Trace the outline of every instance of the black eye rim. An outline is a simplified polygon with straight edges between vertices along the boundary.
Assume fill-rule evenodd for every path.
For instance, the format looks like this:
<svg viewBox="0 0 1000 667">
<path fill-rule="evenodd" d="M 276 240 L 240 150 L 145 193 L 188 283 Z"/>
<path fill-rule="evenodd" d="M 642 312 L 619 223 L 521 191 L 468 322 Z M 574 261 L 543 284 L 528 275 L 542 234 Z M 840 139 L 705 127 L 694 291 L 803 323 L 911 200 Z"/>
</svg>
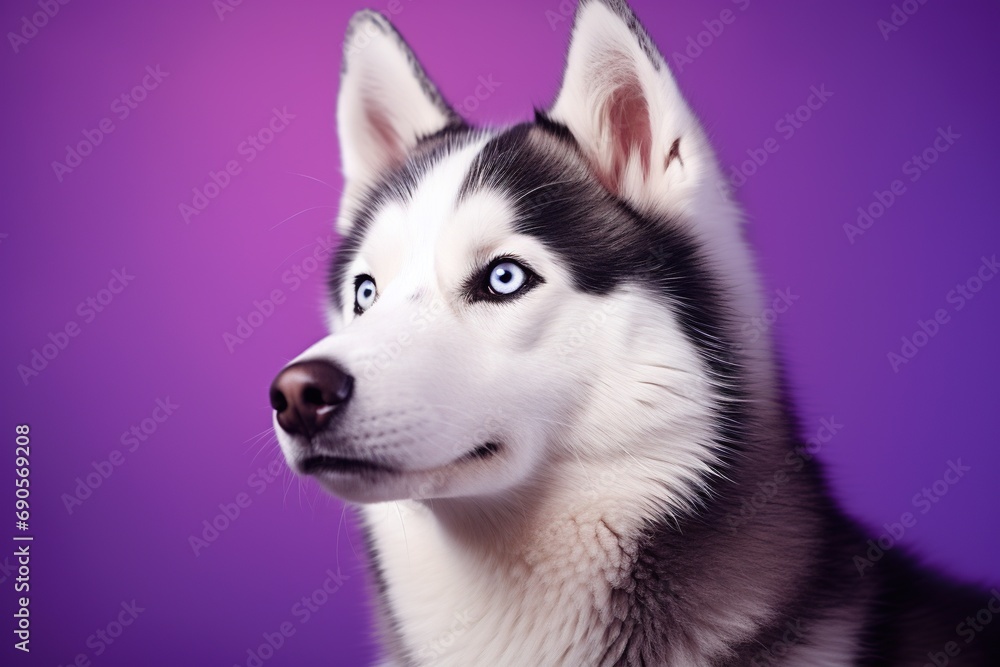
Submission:
<svg viewBox="0 0 1000 667">
<path fill-rule="evenodd" d="M 377 283 L 374 278 L 368 274 L 358 274 L 354 279 L 353 283 L 354 301 L 354 311 L 355 315 L 361 315 L 366 311 L 359 306 L 357 295 L 358 289 L 366 281 L 370 280 L 376 288 L 375 299 L 376 301 L 378 297 Z"/>
<path fill-rule="evenodd" d="M 527 262 L 515 255 L 501 255 L 488 262 L 485 268 L 475 273 L 465 282 L 464 289 L 467 299 L 470 303 L 481 302 L 491 302 L 495 303 L 508 302 L 522 296 L 535 287 L 545 282 L 543 278 L 535 272 Z M 521 268 L 525 275 L 524 282 L 520 288 L 510 294 L 502 294 L 494 291 L 490 285 L 490 280 L 493 272 L 499 265 L 510 262 Z"/>
</svg>

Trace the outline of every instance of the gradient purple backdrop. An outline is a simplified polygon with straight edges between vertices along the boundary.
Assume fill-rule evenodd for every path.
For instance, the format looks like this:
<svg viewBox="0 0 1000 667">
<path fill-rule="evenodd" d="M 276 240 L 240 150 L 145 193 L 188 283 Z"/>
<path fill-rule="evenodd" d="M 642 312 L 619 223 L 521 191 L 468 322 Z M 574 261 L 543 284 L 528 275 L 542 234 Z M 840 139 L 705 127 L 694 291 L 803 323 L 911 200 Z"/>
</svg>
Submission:
<svg viewBox="0 0 1000 667">
<path fill-rule="evenodd" d="M 5 105 L 2 178 L 6 202 L 0 240 L 5 325 L 1 382 L 7 455 L 0 458 L 1 567 L 12 552 L 14 424 L 32 425 L 31 657 L 13 651 L 13 576 L 0 568 L 0 664 L 68 665 L 82 652 L 96 665 L 247 665 L 247 653 L 288 620 L 296 631 L 264 665 L 367 665 L 375 656 L 359 537 L 341 504 L 285 473 L 262 489 L 247 478 L 279 455 L 268 440 L 267 385 L 281 365 L 323 334 L 321 310 L 325 268 L 307 273 L 318 238 L 328 237 L 341 183 L 333 121 L 342 34 L 353 10 L 398 8 L 392 18 L 444 92 L 473 122 L 515 122 L 552 101 L 570 29 L 559 1 L 489 3 L 419 0 L 360 2 L 246 0 L 221 15 L 212 0 L 146 3 L 91 1 L 66 4 L 25 42 L 0 46 Z M 998 339 L 1000 280 L 991 281 L 958 312 L 945 296 L 1000 250 L 996 185 L 1000 127 L 996 122 L 1000 7 L 992 2 L 930 0 L 885 39 L 876 22 L 891 16 L 893 2 L 685 1 L 634 0 L 635 9 L 670 60 L 727 8 L 735 19 L 676 76 L 707 128 L 727 170 L 774 136 L 780 148 L 739 190 L 768 291 L 789 289 L 798 300 L 773 324 L 808 437 L 829 417 L 844 426 L 821 452 L 845 506 L 873 528 L 914 509 L 911 499 L 959 459 L 972 469 L 901 540 L 953 574 L 980 581 L 1000 581 Z M 941 307 L 952 317 L 911 361 L 894 372 L 886 357 Z M 850 242 L 843 228 L 897 178 L 907 190 L 863 235 Z M 243 491 L 252 501 L 219 537 L 196 556 L 188 540 Z M 81 332 L 26 386 L 17 369 L 72 320 Z M 233 159 L 242 169 L 189 225 L 178 209 Z M 116 449 L 125 461 L 70 515 L 62 498 Z M 108 117 L 115 128 L 60 182 L 51 164 Z M 231 353 L 223 337 L 277 288 L 287 299 Z M 961 137 L 914 183 L 902 166 L 949 127 Z M 776 122 L 805 102 L 813 85 L 834 94 L 790 139 L 776 130 Z M 119 439 L 167 398 L 180 407 L 133 453 Z M 99 656 L 89 639 L 133 599 L 145 611 Z M 268 123 L 275 107 L 295 116 L 250 163 L 238 146 Z M 305 624 L 292 608 L 337 569 L 348 578 Z M 95 296 L 122 267 L 136 277 L 93 321 L 77 305 Z M 116 100 L 158 65 L 168 75 L 122 120 Z M 3 33 L 22 31 L 22 18 L 41 11 L 35 1 L 15 0 L 0 10 Z M 481 76 L 500 84 L 488 98 L 468 104 Z M 297 290 L 282 278 L 297 265 L 305 277 Z"/>
</svg>

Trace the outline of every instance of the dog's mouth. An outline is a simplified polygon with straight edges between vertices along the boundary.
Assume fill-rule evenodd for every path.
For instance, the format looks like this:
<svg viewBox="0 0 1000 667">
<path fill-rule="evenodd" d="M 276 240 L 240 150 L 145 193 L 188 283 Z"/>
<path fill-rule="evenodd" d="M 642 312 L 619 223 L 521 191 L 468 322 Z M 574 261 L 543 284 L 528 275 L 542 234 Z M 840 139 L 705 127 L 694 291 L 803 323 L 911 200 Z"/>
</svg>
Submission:
<svg viewBox="0 0 1000 667">
<path fill-rule="evenodd" d="M 458 460 L 486 460 L 491 458 L 500 452 L 502 446 L 498 443 L 492 442 L 487 442 L 464 455 Z"/>
<path fill-rule="evenodd" d="M 389 466 L 371 461 L 325 455 L 317 455 L 305 459 L 300 465 L 301 472 L 305 474 L 331 473 L 352 474 L 377 473 L 385 474 L 395 472 Z"/>
<path fill-rule="evenodd" d="M 404 471 L 379 462 L 356 458 L 341 457 L 329 455 L 314 455 L 303 460 L 299 465 L 299 469 L 303 474 L 314 475 L 328 473 L 347 475 L 379 475 L 398 474 Z M 501 451 L 502 447 L 498 442 L 488 442 L 479 446 L 454 460 L 452 464 L 467 462 L 484 461 L 493 458 Z"/>
</svg>

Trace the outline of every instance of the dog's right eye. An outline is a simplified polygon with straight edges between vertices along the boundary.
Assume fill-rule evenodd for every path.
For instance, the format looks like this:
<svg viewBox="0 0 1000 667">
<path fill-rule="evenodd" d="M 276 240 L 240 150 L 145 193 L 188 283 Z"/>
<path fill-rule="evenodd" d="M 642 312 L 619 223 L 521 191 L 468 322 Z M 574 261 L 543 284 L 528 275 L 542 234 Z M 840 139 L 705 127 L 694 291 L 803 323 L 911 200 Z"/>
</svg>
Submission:
<svg viewBox="0 0 1000 667">
<path fill-rule="evenodd" d="M 466 281 L 465 288 L 469 301 L 503 302 L 517 297 L 544 281 L 525 264 L 512 257 L 504 256 L 494 260 L 483 270 Z"/>
<path fill-rule="evenodd" d="M 355 277 L 355 297 L 354 310 L 355 314 L 360 315 L 371 307 L 375 301 L 377 296 L 377 290 L 373 277 L 363 274 Z"/>
<path fill-rule="evenodd" d="M 527 273 L 518 263 L 511 261 L 504 261 L 495 265 L 491 270 L 489 276 L 489 289 L 495 294 L 502 296 L 510 295 L 521 289 L 524 285 L 527 279 Z"/>
</svg>

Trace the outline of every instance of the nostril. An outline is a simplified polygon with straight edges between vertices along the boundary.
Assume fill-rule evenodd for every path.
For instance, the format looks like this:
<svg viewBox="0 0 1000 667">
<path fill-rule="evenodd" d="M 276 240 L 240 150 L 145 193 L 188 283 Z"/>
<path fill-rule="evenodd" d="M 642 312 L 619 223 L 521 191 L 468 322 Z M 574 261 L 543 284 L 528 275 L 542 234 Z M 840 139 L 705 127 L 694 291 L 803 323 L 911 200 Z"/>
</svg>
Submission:
<svg viewBox="0 0 1000 667">
<path fill-rule="evenodd" d="M 303 401 L 307 404 L 319 406 L 327 405 L 329 403 L 323 399 L 322 391 L 318 387 L 309 385 L 305 387 L 302 394 Z"/>
<path fill-rule="evenodd" d="M 276 412 L 281 413 L 288 407 L 288 401 L 282 392 L 276 388 L 272 388 L 269 393 L 270 403 L 271 406 Z"/>
</svg>

